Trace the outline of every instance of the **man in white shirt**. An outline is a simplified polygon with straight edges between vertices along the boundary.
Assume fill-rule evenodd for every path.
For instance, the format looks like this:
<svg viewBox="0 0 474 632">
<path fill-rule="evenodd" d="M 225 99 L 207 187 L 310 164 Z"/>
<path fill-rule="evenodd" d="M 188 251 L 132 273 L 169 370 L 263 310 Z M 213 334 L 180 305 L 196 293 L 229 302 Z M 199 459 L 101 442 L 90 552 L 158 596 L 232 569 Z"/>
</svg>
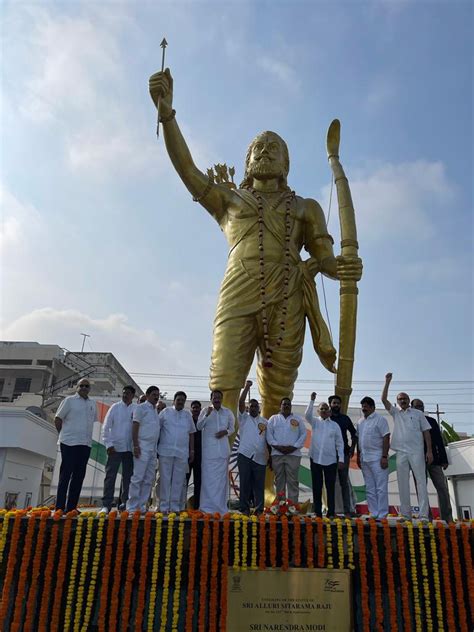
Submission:
<svg viewBox="0 0 474 632">
<path fill-rule="evenodd" d="M 344 456 L 344 442 L 340 426 L 330 418 L 331 411 L 328 404 L 321 402 L 318 408 L 318 417 L 313 417 L 313 408 L 317 393 L 313 392 L 304 417 L 311 425 L 312 429 L 311 446 L 309 451 L 312 482 L 314 511 L 318 517 L 322 517 L 322 497 L 323 477 L 326 490 L 327 504 L 327 517 L 332 519 L 335 515 L 335 485 L 338 468 L 342 469 L 345 465 Z"/>
<path fill-rule="evenodd" d="M 107 462 L 105 468 L 104 490 L 102 500 L 103 506 L 99 513 L 108 513 L 114 504 L 115 485 L 119 467 L 122 466 L 122 479 L 119 508 L 124 509 L 128 498 L 130 481 L 133 471 L 132 434 L 133 414 L 137 406 L 133 401 L 136 392 L 134 386 L 124 386 L 122 393 L 122 400 L 112 405 L 109 409 L 105 418 L 103 428 L 103 441 L 107 451 Z"/>
<path fill-rule="evenodd" d="M 357 427 L 357 463 L 362 472 L 364 478 L 369 515 L 377 519 L 384 519 L 388 513 L 388 478 L 389 474 L 388 463 L 388 455 L 390 444 L 390 432 L 388 423 L 386 418 L 375 412 L 375 401 L 370 397 L 365 397 L 360 401 L 363 418 L 359 420 Z"/>
<path fill-rule="evenodd" d="M 145 512 L 154 480 L 157 460 L 157 445 L 160 434 L 160 426 L 156 406 L 158 402 L 160 392 L 158 387 L 150 386 L 146 391 L 146 402 L 138 405 L 134 412 L 132 430 L 132 440 L 134 461 L 133 466 L 133 474 L 131 479 L 127 504 L 127 511 L 132 512 L 138 511 Z"/>
<path fill-rule="evenodd" d="M 89 398 L 90 383 L 88 379 L 84 378 L 78 382 L 76 395 L 65 398 L 61 403 L 56 413 L 54 422 L 59 435 L 58 441 L 61 452 L 61 461 L 56 502 L 56 508 L 68 512 L 76 509 L 80 495 L 90 453 L 92 442 L 93 425 L 96 418 L 96 403 Z"/>
<path fill-rule="evenodd" d="M 228 487 L 228 467 L 230 451 L 229 436 L 233 434 L 235 426 L 235 421 L 233 413 L 222 405 L 223 393 L 219 390 L 214 390 L 211 394 L 211 406 L 201 411 L 197 424 L 197 430 L 202 430 L 202 453 L 200 510 L 206 513 L 218 513 L 223 514 L 227 513 Z"/>
<path fill-rule="evenodd" d="M 246 398 L 252 385 L 252 381 L 248 380 L 240 396 L 239 403 L 239 434 L 240 438 L 237 457 L 237 463 L 239 471 L 240 503 L 240 511 L 246 515 L 250 515 L 250 500 L 253 496 L 255 512 L 262 513 L 264 506 L 265 473 L 268 456 L 267 443 L 266 438 L 267 420 L 261 416 L 259 402 L 255 399 L 249 399 L 249 412 L 246 412 Z"/>
<path fill-rule="evenodd" d="M 304 420 L 298 415 L 292 413 L 292 407 L 290 398 L 283 398 L 280 403 L 280 413 L 273 415 L 269 420 L 267 428 L 267 441 L 272 451 L 272 465 L 275 475 L 275 485 L 277 494 L 282 492 L 291 502 L 298 503 L 299 481 L 298 477 L 301 458 L 301 449 L 304 444 L 307 434 Z"/>
<path fill-rule="evenodd" d="M 177 391 L 174 396 L 174 404 L 172 408 L 166 408 L 159 414 L 160 430 L 160 438 L 158 446 L 160 481 L 160 509 L 163 513 L 178 512 L 184 509 L 182 493 L 188 468 L 188 460 L 194 459 L 194 434 L 196 430 L 190 411 L 183 409 L 188 396 L 182 391 Z"/>
<path fill-rule="evenodd" d="M 422 412 L 410 406 L 410 398 L 406 393 L 400 392 L 397 396 L 398 409 L 388 401 L 388 392 L 392 377 L 392 373 L 386 373 L 385 382 L 381 398 L 385 408 L 394 419 L 394 429 L 390 448 L 396 452 L 397 472 L 400 500 L 401 519 L 412 520 L 409 478 L 411 468 L 417 485 L 419 508 L 419 518 L 427 522 L 429 513 L 429 504 L 426 477 L 426 463 L 431 464 L 433 460 L 430 431 L 431 427 Z M 426 457 L 424 450 L 424 442 L 426 446 Z"/>
</svg>

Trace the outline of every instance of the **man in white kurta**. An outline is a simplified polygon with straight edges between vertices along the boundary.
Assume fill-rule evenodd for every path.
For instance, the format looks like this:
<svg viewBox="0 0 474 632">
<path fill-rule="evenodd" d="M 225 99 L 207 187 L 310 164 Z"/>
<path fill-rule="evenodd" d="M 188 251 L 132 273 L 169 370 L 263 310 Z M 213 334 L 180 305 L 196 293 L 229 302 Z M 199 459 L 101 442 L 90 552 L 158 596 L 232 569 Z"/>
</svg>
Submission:
<svg viewBox="0 0 474 632">
<path fill-rule="evenodd" d="M 194 456 L 194 446 L 193 435 L 196 431 L 191 413 L 184 409 L 186 395 L 183 391 L 179 391 L 175 394 L 173 407 L 163 409 L 159 415 L 160 429 L 160 437 L 158 446 L 160 481 L 160 509 L 163 513 L 178 512 L 184 509 L 183 495 L 182 493 L 188 469 L 188 460 Z"/>
<path fill-rule="evenodd" d="M 388 479 L 389 475 L 388 462 L 388 454 L 390 443 L 390 432 L 388 423 L 386 418 L 375 412 L 375 401 L 369 397 L 364 397 L 361 401 L 361 408 L 364 416 L 357 424 L 357 462 L 362 471 L 364 478 L 369 515 L 376 519 L 382 519 L 387 516 L 389 507 L 388 502 Z"/>
<path fill-rule="evenodd" d="M 159 388 L 151 385 L 146 392 L 146 402 L 137 406 L 133 416 L 132 437 L 134 461 L 133 475 L 131 479 L 127 504 L 127 510 L 131 512 L 140 511 L 145 513 L 155 476 L 157 457 L 157 444 L 160 434 L 160 428 L 156 406 L 159 399 Z"/>
<path fill-rule="evenodd" d="M 314 511 L 318 517 L 322 517 L 322 497 L 323 477 L 326 490 L 327 502 L 327 517 L 335 517 L 335 485 L 338 468 L 342 469 L 345 465 L 344 456 L 344 445 L 342 433 L 339 424 L 331 419 L 329 405 L 322 401 L 318 408 L 318 416 L 313 416 L 313 408 L 317 393 L 313 392 L 305 414 L 306 420 L 311 424 L 312 430 L 311 444 L 309 452 L 312 479 Z"/>
<path fill-rule="evenodd" d="M 419 507 L 419 518 L 427 521 L 429 514 L 429 503 L 426 476 L 426 463 L 431 464 L 433 460 L 430 431 L 431 427 L 422 412 L 410 407 L 410 398 L 406 393 L 400 392 L 397 396 L 398 409 L 388 401 L 388 392 L 393 373 L 387 373 L 385 377 L 385 383 L 381 398 L 383 404 L 394 420 L 394 429 L 391 443 L 391 447 L 396 453 L 397 475 L 400 499 L 400 510 L 402 519 L 412 520 L 412 511 L 410 499 L 410 488 L 409 477 L 411 468 L 415 479 L 417 487 Z M 424 443 L 426 443 L 426 456 L 424 450 Z"/>
<path fill-rule="evenodd" d="M 269 420 L 267 430 L 267 439 L 272 451 L 272 465 L 275 476 L 275 485 L 277 494 L 282 493 L 294 503 L 298 503 L 299 489 L 299 468 L 301 460 L 301 449 L 304 444 L 307 434 L 304 420 L 298 415 L 292 413 L 292 407 L 290 398 L 283 398 L 280 403 L 280 413 L 273 415 Z"/>
<path fill-rule="evenodd" d="M 233 413 L 228 409 L 222 406 L 222 392 L 216 389 L 211 395 L 211 406 L 201 412 L 197 424 L 197 430 L 202 431 L 202 463 L 201 472 L 202 476 L 200 504 L 200 510 L 206 513 L 218 513 L 223 514 L 227 513 L 228 487 L 228 468 L 230 449 L 228 437 L 234 432 L 235 422 Z"/>
</svg>

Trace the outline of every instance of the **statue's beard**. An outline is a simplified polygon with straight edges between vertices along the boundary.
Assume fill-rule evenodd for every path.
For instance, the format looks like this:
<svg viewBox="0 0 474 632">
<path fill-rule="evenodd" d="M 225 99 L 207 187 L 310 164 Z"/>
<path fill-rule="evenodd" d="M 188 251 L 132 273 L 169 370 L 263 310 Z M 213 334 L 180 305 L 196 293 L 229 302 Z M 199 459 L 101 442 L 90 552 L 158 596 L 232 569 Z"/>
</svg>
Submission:
<svg viewBox="0 0 474 632">
<path fill-rule="evenodd" d="M 257 161 L 253 161 L 248 168 L 248 175 L 253 178 L 264 180 L 275 178 L 279 178 L 283 176 L 283 170 L 281 164 L 277 161 L 273 161 L 267 158 L 262 158 Z"/>
</svg>

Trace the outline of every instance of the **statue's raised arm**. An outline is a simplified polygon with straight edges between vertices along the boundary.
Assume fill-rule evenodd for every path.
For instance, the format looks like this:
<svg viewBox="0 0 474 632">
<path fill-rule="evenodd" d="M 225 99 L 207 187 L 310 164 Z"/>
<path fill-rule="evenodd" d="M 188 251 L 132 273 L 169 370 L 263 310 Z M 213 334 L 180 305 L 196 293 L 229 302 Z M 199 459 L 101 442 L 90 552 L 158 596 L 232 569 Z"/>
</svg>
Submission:
<svg viewBox="0 0 474 632">
<path fill-rule="evenodd" d="M 208 176 L 198 169 L 194 162 L 188 147 L 182 135 L 176 120 L 176 113 L 173 107 L 173 79 L 168 68 L 163 72 L 157 72 L 150 77 L 149 84 L 149 89 L 152 100 L 159 109 L 159 122 L 162 123 L 165 143 L 170 158 L 179 176 L 196 201 L 198 201 L 219 221 L 225 213 L 228 205 L 232 198 L 232 191 L 227 187 L 214 183 Z"/>
</svg>

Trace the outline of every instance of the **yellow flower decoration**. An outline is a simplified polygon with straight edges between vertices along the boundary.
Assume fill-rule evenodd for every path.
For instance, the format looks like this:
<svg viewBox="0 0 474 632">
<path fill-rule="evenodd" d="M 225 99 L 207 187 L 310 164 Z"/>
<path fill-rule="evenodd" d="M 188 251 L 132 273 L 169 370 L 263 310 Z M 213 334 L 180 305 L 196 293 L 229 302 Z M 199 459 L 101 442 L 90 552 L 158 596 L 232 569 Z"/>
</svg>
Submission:
<svg viewBox="0 0 474 632">
<path fill-rule="evenodd" d="M 352 570 L 356 569 L 355 568 L 354 561 L 354 550 L 353 535 L 352 520 L 348 518 L 345 521 L 347 529 L 346 534 L 347 545 L 348 563 L 348 568 Z"/>
<path fill-rule="evenodd" d="M 441 588 L 438 557 L 438 551 L 436 542 L 435 529 L 434 525 L 431 521 L 428 526 L 430 541 L 430 546 L 432 561 L 432 570 L 435 598 L 437 617 L 437 632 L 444 632 L 443 600 L 441 593 Z"/>
<path fill-rule="evenodd" d="M 177 546 L 177 556 L 175 568 L 175 588 L 173 596 L 173 609 L 172 632 L 174 632 L 178 629 L 180 596 L 181 592 L 180 588 L 181 584 L 182 566 L 184 543 L 184 533 L 185 521 L 188 515 L 184 512 L 179 515 L 178 541 Z"/>
<path fill-rule="evenodd" d="M 78 565 L 78 561 L 81 545 L 83 525 L 85 519 L 84 514 L 80 514 L 76 524 L 76 528 L 74 536 L 74 542 L 72 554 L 72 559 L 69 576 L 69 580 L 64 617 L 64 632 L 68 631 L 72 622 L 72 606 L 75 590 L 75 582 Z"/>
<path fill-rule="evenodd" d="M 240 520 L 241 514 L 233 514 L 232 518 L 234 522 L 234 560 L 233 569 L 237 571 L 240 567 Z"/>
<path fill-rule="evenodd" d="M 248 525 L 249 517 L 243 514 L 242 519 L 242 543 L 241 568 L 243 571 L 247 571 L 248 539 Z"/>
<path fill-rule="evenodd" d="M 163 514 L 159 512 L 155 514 L 156 525 L 155 530 L 155 536 L 153 550 L 152 570 L 151 574 L 150 591 L 148 618 L 148 630 L 152 632 L 154 628 L 155 610 L 157 587 L 158 569 L 160 554 L 162 531 Z"/>
<path fill-rule="evenodd" d="M 258 531 L 258 518 L 256 515 L 252 515 L 250 519 L 251 523 L 251 563 L 250 570 L 258 570 L 257 555 Z"/>
<path fill-rule="evenodd" d="M 163 589 L 161 611 L 161 629 L 166 631 L 169 590 L 171 567 L 172 542 L 173 540 L 173 527 L 176 516 L 175 512 L 168 515 L 167 535 L 165 555 L 165 566 L 163 584 Z"/>
<path fill-rule="evenodd" d="M 338 559 L 338 566 L 340 569 L 344 568 L 344 549 L 343 528 L 343 524 L 341 519 L 338 518 L 335 520 L 337 532 Z"/>
<path fill-rule="evenodd" d="M 333 569 L 333 554 L 332 539 L 331 522 L 328 518 L 324 518 L 324 522 L 326 526 L 326 540 L 327 562 L 327 568 Z"/>
<path fill-rule="evenodd" d="M 415 615 L 415 627 L 417 632 L 422 632 L 421 608 L 417 572 L 415 547 L 414 542 L 414 529 L 413 524 L 410 520 L 407 524 L 407 528 L 409 547 L 411 576 L 413 591 L 413 596 Z"/>
</svg>

